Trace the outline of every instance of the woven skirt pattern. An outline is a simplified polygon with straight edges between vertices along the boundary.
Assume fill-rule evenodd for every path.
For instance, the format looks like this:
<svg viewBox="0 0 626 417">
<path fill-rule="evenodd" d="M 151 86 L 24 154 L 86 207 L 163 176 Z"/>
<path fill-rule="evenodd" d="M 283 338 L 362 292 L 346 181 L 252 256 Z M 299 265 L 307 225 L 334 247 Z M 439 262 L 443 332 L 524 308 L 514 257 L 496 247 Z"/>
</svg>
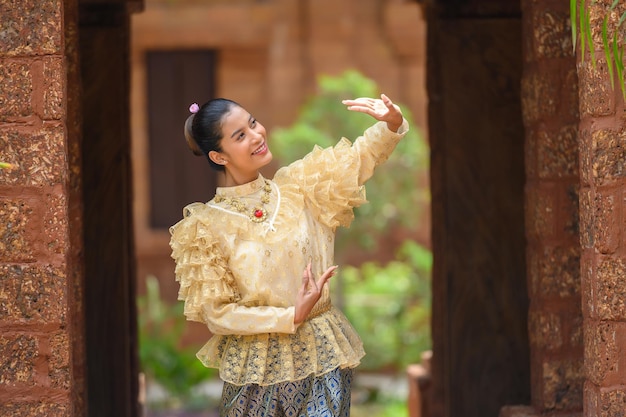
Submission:
<svg viewBox="0 0 626 417">
<path fill-rule="evenodd" d="M 220 408 L 220 417 L 348 417 L 350 413 L 350 404 L 351 386 L 353 370 L 349 368 L 343 369 L 337 368 L 332 371 L 316 377 L 312 375 L 304 379 L 292 382 L 284 382 L 267 386 L 260 386 L 256 384 L 250 384 L 241 386 L 228 383 L 224 383 Z"/>
</svg>

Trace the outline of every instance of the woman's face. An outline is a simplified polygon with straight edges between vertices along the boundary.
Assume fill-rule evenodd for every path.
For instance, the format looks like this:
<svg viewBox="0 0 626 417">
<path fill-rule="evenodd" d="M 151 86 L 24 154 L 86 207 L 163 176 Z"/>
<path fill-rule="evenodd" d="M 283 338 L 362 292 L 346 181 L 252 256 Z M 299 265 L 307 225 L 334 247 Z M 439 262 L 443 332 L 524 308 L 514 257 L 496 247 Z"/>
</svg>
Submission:
<svg viewBox="0 0 626 417">
<path fill-rule="evenodd" d="M 265 127 L 241 107 L 235 106 L 224 117 L 222 121 L 222 138 L 220 143 L 222 151 L 208 154 L 216 163 L 224 165 L 227 175 L 240 184 L 255 180 L 258 176 L 258 170 L 271 162 L 272 156 L 267 144 Z"/>
</svg>

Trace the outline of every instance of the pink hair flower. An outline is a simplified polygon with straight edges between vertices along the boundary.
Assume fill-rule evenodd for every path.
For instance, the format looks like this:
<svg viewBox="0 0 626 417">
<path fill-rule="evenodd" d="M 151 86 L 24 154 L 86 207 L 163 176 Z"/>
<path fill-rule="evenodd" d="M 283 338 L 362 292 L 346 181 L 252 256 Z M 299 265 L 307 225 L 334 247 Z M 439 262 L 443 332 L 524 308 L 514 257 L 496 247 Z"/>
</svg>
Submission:
<svg viewBox="0 0 626 417">
<path fill-rule="evenodd" d="M 195 114 L 196 113 L 198 112 L 200 108 L 198 104 L 196 103 L 194 103 L 190 105 L 189 110 L 190 112 Z"/>
</svg>

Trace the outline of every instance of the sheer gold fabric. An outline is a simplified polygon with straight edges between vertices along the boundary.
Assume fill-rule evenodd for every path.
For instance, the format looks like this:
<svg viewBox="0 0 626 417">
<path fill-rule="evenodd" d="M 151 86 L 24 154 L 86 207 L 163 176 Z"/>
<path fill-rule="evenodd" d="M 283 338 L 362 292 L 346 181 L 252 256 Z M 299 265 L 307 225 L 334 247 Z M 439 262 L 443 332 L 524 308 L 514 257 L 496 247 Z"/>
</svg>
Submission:
<svg viewBox="0 0 626 417">
<path fill-rule="evenodd" d="M 310 262 L 316 277 L 334 263 L 334 238 L 336 226 L 349 226 L 353 218 L 353 208 L 365 202 L 364 182 L 372 175 L 375 166 L 385 161 L 408 129 L 405 121 L 398 133 L 390 132 L 384 123 L 375 124 L 353 143 L 344 138 L 335 146 L 325 149 L 317 147 L 304 158 L 278 171 L 270 183 L 272 188 L 270 202 L 264 205 L 269 215 L 263 223 L 255 223 L 249 218 L 255 207 L 262 205 L 260 201 L 266 180 L 261 175 L 253 182 L 238 186 L 217 188 L 217 196 L 236 198 L 251 210 L 237 212 L 224 202 L 193 203 L 184 208 L 184 219 L 170 228 L 172 256 L 176 263 L 176 278 L 180 285 L 179 299 L 184 300 L 187 319 L 205 323 L 214 335 L 196 355 L 206 366 L 219 368 L 222 380 L 239 385 L 253 383 L 265 385 L 301 379 L 311 374 L 320 375 L 338 367 L 356 367 L 364 354 L 360 339 L 344 315 L 331 305 L 328 286 L 307 320 L 298 326 L 294 325 L 294 304 L 306 265 Z"/>
</svg>

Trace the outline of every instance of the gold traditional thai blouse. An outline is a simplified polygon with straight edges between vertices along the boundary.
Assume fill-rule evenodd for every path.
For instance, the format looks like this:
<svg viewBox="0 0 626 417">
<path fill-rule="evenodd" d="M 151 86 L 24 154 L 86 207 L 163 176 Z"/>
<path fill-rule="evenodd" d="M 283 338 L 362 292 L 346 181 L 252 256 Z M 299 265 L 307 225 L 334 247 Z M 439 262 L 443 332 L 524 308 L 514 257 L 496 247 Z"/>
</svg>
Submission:
<svg viewBox="0 0 626 417">
<path fill-rule="evenodd" d="M 370 178 L 376 166 L 386 160 L 409 127 L 405 121 L 397 133 L 391 132 L 383 122 L 376 123 L 352 144 L 344 137 L 336 146 L 325 149 L 317 147 L 302 159 L 278 171 L 271 181 L 259 176 L 255 181 L 239 186 L 217 188 L 216 197 L 207 203 L 194 203 L 185 207 L 183 219 L 170 228 L 172 256 L 176 263 L 176 278 L 180 285 L 179 299 L 184 301 L 184 312 L 187 319 L 205 323 L 213 335 L 196 355 L 206 366 L 219 368 L 220 376 L 224 381 L 240 385 L 252 383 L 266 385 L 302 379 L 311 374 L 320 375 L 339 367 L 356 367 L 364 354 L 361 340 L 343 314 L 331 305 L 328 285 L 307 320 L 296 326 L 294 322 L 295 302 L 305 268 L 310 261 L 314 275 L 318 276 L 334 263 L 335 228 L 349 225 L 353 218 L 353 208 L 365 202 L 364 182 Z M 262 207 L 268 214 L 263 222 L 255 222 L 254 210 Z"/>
</svg>

